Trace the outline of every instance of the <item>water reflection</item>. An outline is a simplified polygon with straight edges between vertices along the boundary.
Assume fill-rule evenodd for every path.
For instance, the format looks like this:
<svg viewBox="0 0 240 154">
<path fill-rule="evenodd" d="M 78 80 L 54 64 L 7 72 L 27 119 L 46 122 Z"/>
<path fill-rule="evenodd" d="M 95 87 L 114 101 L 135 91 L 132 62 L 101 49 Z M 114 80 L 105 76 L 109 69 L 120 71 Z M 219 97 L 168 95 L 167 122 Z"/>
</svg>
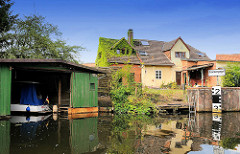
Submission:
<svg viewBox="0 0 240 154">
<path fill-rule="evenodd" d="M 83 153 L 135 153 L 139 154 L 146 153 L 204 153 L 232 153 L 240 151 L 240 113 L 236 112 L 230 113 L 222 113 L 222 115 L 215 115 L 211 113 L 198 113 L 195 115 L 165 115 L 156 117 L 121 115 L 115 115 L 101 114 L 97 117 L 86 118 L 82 117 L 78 119 L 70 119 L 65 115 L 50 115 L 41 117 L 37 116 L 33 117 L 20 116 L 14 117 L 8 121 L 0 121 L 0 152 L 5 154 L 12 153 L 24 154 L 33 153 L 70 153 L 74 154 Z"/>
<path fill-rule="evenodd" d="M 97 117 L 93 118 L 78 119 L 70 120 L 70 142 L 72 150 L 72 153 L 76 154 L 89 152 L 93 152 L 97 150 L 98 142 L 98 138 L 97 121 L 98 121 Z"/>
<path fill-rule="evenodd" d="M 0 119 L 0 154 L 9 154 L 10 148 L 10 122 L 8 121 L 1 121 Z"/>
</svg>

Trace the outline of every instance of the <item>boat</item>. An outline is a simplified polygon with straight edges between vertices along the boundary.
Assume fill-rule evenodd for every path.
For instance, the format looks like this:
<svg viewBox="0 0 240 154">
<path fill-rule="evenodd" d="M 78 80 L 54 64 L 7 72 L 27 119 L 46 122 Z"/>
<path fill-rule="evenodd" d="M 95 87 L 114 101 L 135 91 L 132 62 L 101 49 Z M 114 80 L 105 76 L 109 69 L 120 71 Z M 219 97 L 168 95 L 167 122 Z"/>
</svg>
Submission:
<svg viewBox="0 0 240 154">
<path fill-rule="evenodd" d="M 52 112 L 51 107 L 50 109 L 49 105 L 31 105 L 27 104 L 29 105 L 21 104 L 11 104 L 11 112 L 24 112 L 39 113 L 45 113 Z"/>
<path fill-rule="evenodd" d="M 44 121 L 50 117 L 52 115 L 43 115 L 41 116 L 11 116 L 10 122 L 13 123 L 22 123 L 37 122 Z"/>
<path fill-rule="evenodd" d="M 19 82 L 22 84 L 21 89 L 20 103 L 18 104 L 11 104 L 11 112 L 18 112 L 35 113 L 48 113 L 52 112 L 52 110 L 49 105 L 48 95 L 45 100 L 41 98 L 43 97 L 39 94 L 37 94 L 36 85 L 36 84 L 40 84 L 36 82 L 29 82 L 23 81 L 25 82 Z"/>
</svg>

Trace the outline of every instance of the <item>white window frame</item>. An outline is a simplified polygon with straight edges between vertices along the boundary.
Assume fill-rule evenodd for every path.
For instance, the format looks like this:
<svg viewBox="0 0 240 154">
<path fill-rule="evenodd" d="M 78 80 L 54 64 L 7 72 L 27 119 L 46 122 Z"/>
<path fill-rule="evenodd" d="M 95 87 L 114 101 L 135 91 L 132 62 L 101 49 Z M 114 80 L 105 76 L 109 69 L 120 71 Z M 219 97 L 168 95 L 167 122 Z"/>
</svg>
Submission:
<svg viewBox="0 0 240 154">
<path fill-rule="evenodd" d="M 161 79 L 162 74 L 161 71 L 162 70 L 156 70 L 155 73 L 155 78 L 157 79 Z"/>
</svg>

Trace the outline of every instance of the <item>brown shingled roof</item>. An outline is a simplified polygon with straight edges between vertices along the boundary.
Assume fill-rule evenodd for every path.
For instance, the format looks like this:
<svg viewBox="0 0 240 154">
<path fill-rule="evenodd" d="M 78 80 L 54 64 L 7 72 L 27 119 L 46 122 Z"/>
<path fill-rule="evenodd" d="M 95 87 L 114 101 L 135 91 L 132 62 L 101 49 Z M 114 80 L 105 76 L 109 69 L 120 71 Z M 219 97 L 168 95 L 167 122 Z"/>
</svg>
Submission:
<svg viewBox="0 0 240 154">
<path fill-rule="evenodd" d="M 162 41 L 144 40 L 137 40 L 140 41 L 147 41 L 149 44 L 149 46 L 137 46 L 134 48 L 138 51 L 144 51 L 148 53 L 146 54 L 148 55 L 144 56 L 139 55 L 139 56 L 142 61 L 144 65 L 167 65 L 171 66 L 174 65 L 168 57 L 162 52 L 162 48 L 164 44 L 164 42 Z"/>
<path fill-rule="evenodd" d="M 82 65 L 90 67 L 96 67 L 96 64 L 94 63 L 83 63 Z"/>
<path fill-rule="evenodd" d="M 219 61 L 240 61 L 240 54 L 217 54 L 216 56 L 216 60 Z"/>
<path fill-rule="evenodd" d="M 134 42 L 135 47 L 134 48 L 137 52 L 137 55 L 127 56 L 117 57 L 113 57 L 108 59 L 108 62 L 113 63 L 122 63 L 139 64 L 143 63 L 145 65 L 166 65 L 171 66 L 175 64 L 163 53 L 172 49 L 179 39 L 184 43 L 189 50 L 190 52 L 190 58 L 185 60 L 211 60 L 205 53 L 198 50 L 188 44 L 187 44 L 183 41 L 181 37 L 178 37 L 178 38 L 168 42 L 151 40 L 141 39 L 135 39 Z M 138 53 L 139 51 L 144 51 L 148 54 L 143 56 L 139 54 Z M 142 45 L 141 41 L 146 41 L 150 44 L 148 45 Z"/>
<path fill-rule="evenodd" d="M 140 61 L 136 55 L 132 55 L 130 56 L 115 57 L 112 57 L 108 59 L 108 62 L 113 63 L 121 63 L 136 64 L 140 64 Z"/>
</svg>

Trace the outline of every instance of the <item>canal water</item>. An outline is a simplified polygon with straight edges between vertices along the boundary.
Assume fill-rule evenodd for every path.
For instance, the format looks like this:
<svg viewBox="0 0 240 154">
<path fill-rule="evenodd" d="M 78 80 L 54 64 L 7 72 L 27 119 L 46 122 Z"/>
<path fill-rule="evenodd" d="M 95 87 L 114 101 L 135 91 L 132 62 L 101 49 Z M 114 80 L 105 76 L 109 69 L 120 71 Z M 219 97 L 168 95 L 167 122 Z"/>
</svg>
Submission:
<svg viewBox="0 0 240 154">
<path fill-rule="evenodd" d="M 177 153 L 175 154 L 188 153 L 236 153 L 240 152 L 240 113 L 235 112 L 216 114 L 208 113 L 200 113 L 188 115 L 163 115 L 155 117 L 122 115 L 100 114 L 96 117 L 91 117 L 92 115 L 86 115 L 90 118 L 84 118 L 82 115 L 74 117 L 68 117 L 65 115 L 26 116 L 14 116 L 9 120 L 4 120 L 0 121 L 0 154 L 71 154 L 75 154 L 86 153 L 90 154 L 121 153 L 126 154 L 137 153 L 135 154 L 146 153 L 152 154 L 159 153 Z"/>
</svg>

